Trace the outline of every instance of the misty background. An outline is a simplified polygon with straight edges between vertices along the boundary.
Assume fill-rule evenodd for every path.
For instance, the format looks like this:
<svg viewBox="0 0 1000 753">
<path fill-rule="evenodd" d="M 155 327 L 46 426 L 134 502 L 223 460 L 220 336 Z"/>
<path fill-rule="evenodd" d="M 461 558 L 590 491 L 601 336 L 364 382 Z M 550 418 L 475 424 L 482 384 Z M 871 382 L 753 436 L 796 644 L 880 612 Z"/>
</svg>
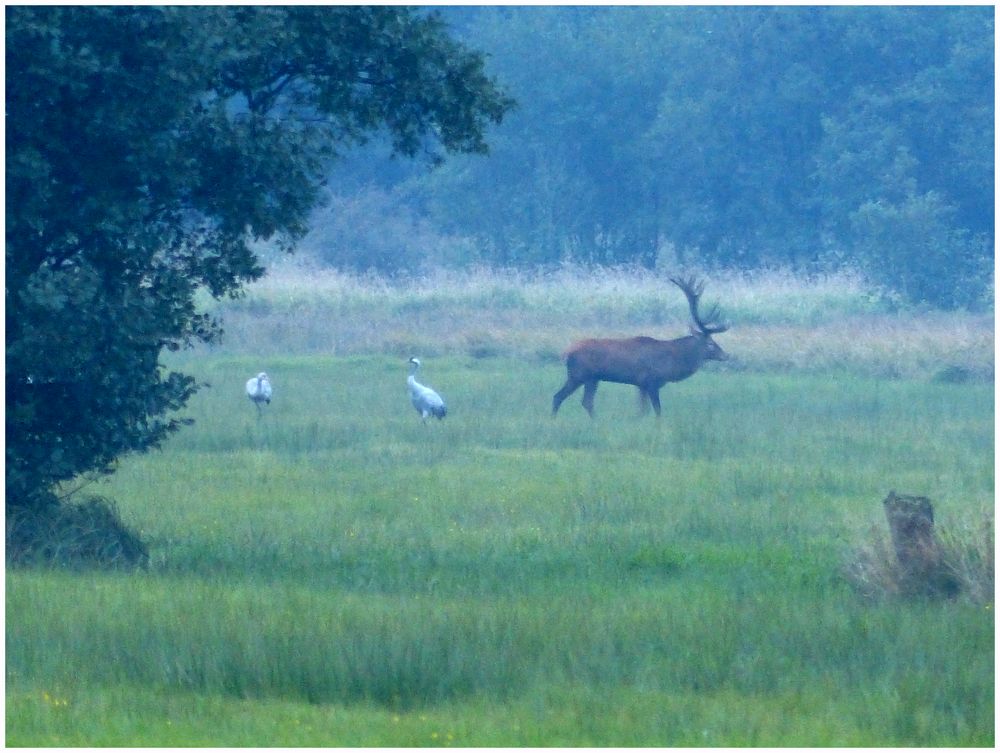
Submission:
<svg viewBox="0 0 1000 753">
<path fill-rule="evenodd" d="M 439 7 L 458 39 L 488 54 L 488 69 L 519 105 L 489 136 L 490 157 L 456 155 L 431 171 L 427 161 L 389 160 L 389 146 L 376 140 L 345 155 L 329 178 L 327 201 L 314 214 L 299 255 L 340 269 L 389 275 L 417 273 L 438 267 L 549 267 L 566 264 L 751 270 L 778 267 L 804 273 L 851 271 L 901 302 L 945 308 L 989 308 L 993 297 L 994 180 L 994 11 L 988 7 L 729 7 Z"/>
</svg>

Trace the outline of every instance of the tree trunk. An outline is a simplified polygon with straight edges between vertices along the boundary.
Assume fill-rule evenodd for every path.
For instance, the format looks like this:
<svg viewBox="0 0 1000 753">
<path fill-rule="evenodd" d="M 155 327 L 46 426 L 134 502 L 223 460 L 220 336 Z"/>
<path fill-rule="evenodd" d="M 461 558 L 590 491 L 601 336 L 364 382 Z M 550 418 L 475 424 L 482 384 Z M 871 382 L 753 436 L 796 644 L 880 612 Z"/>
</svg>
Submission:
<svg viewBox="0 0 1000 753">
<path fill-rule="evenodd" d="M 917 496 L 903 496 L 891 491 L 883 503 L 901 573 L 903 592 L 912 595 L 934 596 L 939 595 L 952 596 L 958 592 L 958 581 L 943 563 L 940 548 L 934 532 L 933 508 L 928 498 Z"/>
</svg>

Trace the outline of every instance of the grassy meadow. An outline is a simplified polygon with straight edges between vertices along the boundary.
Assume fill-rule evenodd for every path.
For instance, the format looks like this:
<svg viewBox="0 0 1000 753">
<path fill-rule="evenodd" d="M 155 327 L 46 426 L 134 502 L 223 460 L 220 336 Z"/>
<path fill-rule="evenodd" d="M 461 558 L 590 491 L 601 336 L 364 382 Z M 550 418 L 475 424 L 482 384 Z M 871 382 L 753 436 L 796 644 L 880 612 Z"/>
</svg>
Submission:
<svg viewBox="0 0 1000 753">
<path fill-rule="evenodd" d="M 786 275 L 710 280 L 704 302 L 719 301 L 733 328 L 717 339 L 735 358 L 662 390 L 663 417 L 640 416 L 634 388 L 601 384 L 592 422 L 573 395 L 552 421 L 550 399 L 565 377 L 557 354 L 577 335 L 683 335 L 688 311 L 680 291 L 653 274 L 564 271 L 547 278 L 483 273 L 399 284 L 292 270 L 257 284 L 243 300 L 219 305 L 228 332 L 223 345 L 175 354 L 170 364 L 207 383 L 184 412 L 197 421 L 156 452 L 124 459 L 115 475 L 86 489 L 109 497 L 150 546 L 151 566 L 139 574 L 31 569 L 6 575 L 6 743 L 13 746 L 987 746 L 994 744 L 994 620 L 992 600 L 920 601 L 865 597 L 844 576 L 858 548 L 885 526 L 880 503 L 890 489 L 931 497 L 941 530 L 977 524 L 992 512 L 994 483 L 993 315 L 899 311 L 850 277 L 805 282 Z M 409 404 L 405 382 L 409 355 L 424 359 L 420 379 L 440 391 L 450 405 L 447 419 L 423 425 Z M 271 377 L 276 397 L 260 419 L 243 393 L 243 381 L 263 368 Z"/>
</svg>

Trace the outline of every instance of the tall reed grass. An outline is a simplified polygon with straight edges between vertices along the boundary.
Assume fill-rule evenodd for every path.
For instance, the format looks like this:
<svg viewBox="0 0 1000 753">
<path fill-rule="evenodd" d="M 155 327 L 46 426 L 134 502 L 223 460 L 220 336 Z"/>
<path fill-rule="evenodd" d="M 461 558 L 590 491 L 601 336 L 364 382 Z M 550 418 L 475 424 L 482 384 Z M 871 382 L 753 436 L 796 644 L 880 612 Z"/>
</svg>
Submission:
<svg viewBox="0 0 1000 753">
<path fill-rule="evenodd" d="M 426 355 L 468 354 L 476 357 L 505 356 L 554 361 L 572 340 L 590 336 L 632 336 L 640 333 L 669 339 L 687 333 L 689 319 L 686 300 L 662 272 L 635 269 L 566 267 L 545 271 L 476 269 L 471 271 L 438 270 L 419 277 L 394 280 L 372 276 L 360 276 L 288 262 L 248 289 L 246 297 L 236 301 L 204 304 L 222 319 L 227 333 L 219 353 L 254 353 L 270 356 L 296 353 Z M 756 370 L 824 373 L 846 370 L 884 377 L 989 381 L 994 373 L 992 316 L 981 313 L 897 310 L 895 304 L 856 275 L 845 273 L 802 277 L 781 269 L 754 273 L 723 272 L 706 276 L 705 303 L 719 302 L 732 327 L 719 341 L 736 358 L 730 367 Z"/>
</svg>

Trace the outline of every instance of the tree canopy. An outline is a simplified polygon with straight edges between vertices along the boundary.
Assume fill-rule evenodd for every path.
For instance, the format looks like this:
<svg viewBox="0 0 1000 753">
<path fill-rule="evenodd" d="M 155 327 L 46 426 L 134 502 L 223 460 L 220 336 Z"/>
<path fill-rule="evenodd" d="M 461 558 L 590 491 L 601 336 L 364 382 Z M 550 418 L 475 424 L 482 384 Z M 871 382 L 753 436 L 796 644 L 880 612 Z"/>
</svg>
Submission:
<svg viewBox="0 0 1000 753">
<path fill-rule="evenodd" d="M 994 11 L 985 7 L 647 7 L 455 8 L 446 13 L 466 41 L 490 52 L 490 64 L 522 104 L 496 132 L 490 161 L 456 159 L 432 174 L 401 174 L 398 169 L 353 164 L 338 195 L 338 211 L 349 213 L 352 200 L 373 209 L 380 201 L 397 217 L 405 210 L 439 230 L 440 239 L 425 250 L 401 243 L 413 256 L 348 256 L 356 266 L 415 267 L 450 242 L 461 259 L 468 248 L 478 251 L 480 262 L 520 265 L 553 264 L 566 260 L 607 264 L 691 264 L 749 268 L 775 264 L 810 269 L 851 265 L 906 300 L 948 307 L 967 305 L 990 291 L 994 221 Z M 320 214 L 316 223 L 316 246 L 337 229 L 336 216 Z M 357 222 L 350 237 L 354 248 L 360 247 Z"/>
<path fill-rule="evenodd" d="M 485 72 L 483 56 L 453 39 L 437 14 L 397 7 L 21 7 L 6 8 L 7 169 L 6 260 L 7 506 L 39 508 L 54 504 L 53 485 L 82 473 L 106 471 L 121 453 L 153 447 L 180 424 L 171 416 L 197 389 L 192 377 L 164 370 L 160 351 L 216 338 L 217 324 L 195 310 L 193 296 L 202 287 L 216 297 L 231 295 L 264 272 L 252 250 L 254 240 L 274 239 L 287 248 L 303 235 L 335 156 L 379 133 L 396 154 L 438 162 L 445 153 L 485 153 L 485 129 L 501 122 L 514 103 Z"/>
</svg>

